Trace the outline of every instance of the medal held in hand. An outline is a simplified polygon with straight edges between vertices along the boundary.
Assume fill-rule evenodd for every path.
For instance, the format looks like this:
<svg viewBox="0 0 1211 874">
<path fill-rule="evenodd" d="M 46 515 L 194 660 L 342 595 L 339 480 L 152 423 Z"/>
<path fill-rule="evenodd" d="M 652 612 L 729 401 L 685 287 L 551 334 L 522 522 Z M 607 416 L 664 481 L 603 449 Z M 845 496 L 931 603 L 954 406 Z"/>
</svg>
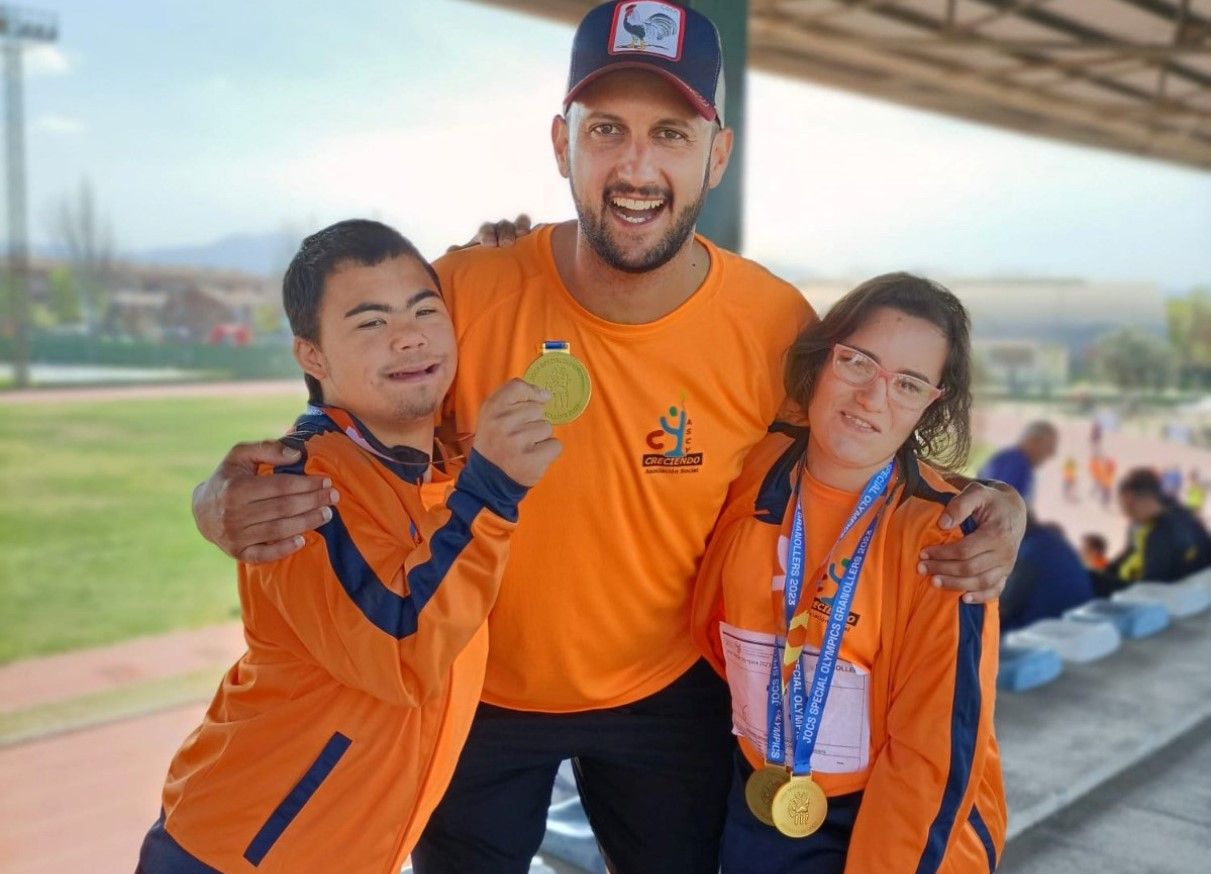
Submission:
<svg viewBox="0 0 1211 874">
<path fill-rule="evenodd" d="M 570 353 L 570 344 L 566 341 L 547 341 L 542 344 L 540 355 L 527 368 L 523 376 L 524 381 L 550 392 L 552 396 L 544 407 L 544 416 L 553 425 L 562 425 L 570 423 L 580 416 L 587 407 L 591 394 L 591 380 L 587 367 Z"/>
</svg>

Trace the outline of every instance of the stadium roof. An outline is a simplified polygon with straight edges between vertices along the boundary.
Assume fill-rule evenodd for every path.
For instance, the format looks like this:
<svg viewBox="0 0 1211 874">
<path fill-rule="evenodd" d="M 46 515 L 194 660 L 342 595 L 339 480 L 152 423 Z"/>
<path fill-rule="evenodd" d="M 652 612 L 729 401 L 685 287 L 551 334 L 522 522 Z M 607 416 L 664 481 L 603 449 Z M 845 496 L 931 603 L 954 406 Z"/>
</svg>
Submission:
<svg viewBox="0 0 1211 874">
<path fill-rule="evenodd" d="M 1131 153 L 1211 170 L 1211 0 L 749 0 L 749 64 L 753 67 L 1040 136 Z M 572 23 L 598 0 L 480 0 Z"/>
</svg>

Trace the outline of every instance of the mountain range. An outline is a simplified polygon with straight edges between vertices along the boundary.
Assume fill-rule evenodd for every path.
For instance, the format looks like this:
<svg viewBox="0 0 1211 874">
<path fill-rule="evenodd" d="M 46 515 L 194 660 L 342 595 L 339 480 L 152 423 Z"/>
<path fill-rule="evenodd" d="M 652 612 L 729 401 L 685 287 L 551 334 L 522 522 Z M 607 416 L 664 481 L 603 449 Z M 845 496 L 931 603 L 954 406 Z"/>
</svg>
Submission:
<svg viewBox="0 0 1211 874">
<path fill-rule="evenodd" d="M 188 266 L 239 271 L 261 276 L 280 277 L 298 245 L 298 235 L 285 231 L 262 233 L 234 234 L 206 243 L 153 248 L 118 252 L 118 260 L 137 263 L 180 266 Z M 36 245 L 32 246 L 33 256 L 58 260 L 68 257 L 64 246 L 52 244 Z"/>
<path fill-rule="evenodd" d="M 125 254 L 124 258 L 138 262 L 168 265 L 183 265 L 235 270 L 265 276 L 280 276 L 299 245 L 297 235 L 284 231 L 254 234 L 232 234 L 208 243 L 146 249 Z"/>
</svg>

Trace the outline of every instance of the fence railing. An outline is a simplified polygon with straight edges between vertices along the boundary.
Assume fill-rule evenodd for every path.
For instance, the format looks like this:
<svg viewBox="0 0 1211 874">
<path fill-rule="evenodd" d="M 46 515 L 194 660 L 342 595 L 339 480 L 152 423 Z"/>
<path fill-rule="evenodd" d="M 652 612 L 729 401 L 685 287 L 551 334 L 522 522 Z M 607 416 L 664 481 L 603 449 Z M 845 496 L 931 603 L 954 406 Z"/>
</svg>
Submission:
<svg viewBox="0 0 1211 874">
<path fill-rule="evenodd" d="M 31 339 L 30 363 L 202 371 L 211 376 L 236 379 L 291 377 L 299 374 L 288 343 L 281 341 L 239 346 L 180 343 L 155 343 L 45 334 L 35 334 Z M 0 361 L 12 361 L 13 345 L 11 338 L 0 337 Z"/>
</svg>

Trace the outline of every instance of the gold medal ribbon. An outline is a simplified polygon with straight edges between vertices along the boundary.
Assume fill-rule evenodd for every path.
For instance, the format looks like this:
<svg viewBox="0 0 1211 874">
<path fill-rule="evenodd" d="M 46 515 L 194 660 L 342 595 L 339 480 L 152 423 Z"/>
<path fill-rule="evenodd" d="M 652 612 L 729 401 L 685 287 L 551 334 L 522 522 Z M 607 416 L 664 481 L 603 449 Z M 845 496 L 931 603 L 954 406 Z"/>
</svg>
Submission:
<svg viewBox="0 0 1211 874">
<path fill-rule="evenodd" d="M 863 530 L 855 524 L 873 508 L 877 514 L 876 522 L 887 506 L 893 505 L 902 487 L 902 480 L 893 485 L 888 485 L 881 497 L 872 499 L 866 508 L 856 507 L 827 556 L 810 577 L 806 578 L 799 592 L 791 618 L 787 624 L 782 660 L 782 695 L 786 695 L 796 665 L 807 641 L 812 607 L 816 597 L 830 580 L 838 586 L 863 535 Z M 772 607 L 779 625 L 786 621 L 785 591 L 771 590 Z M 788 542 L 787 569 L 789 575 L 796 535 L 792 526 L 792 534 Z M 839 570 L 834 573 L 834 556 L 841 555 Z M 793 495 L 796 502 L 802 501 L 801 491 L 797 486 Z M 806 544 L 802 544 L 800 556 L 806 557 Z"/>
</svg>

